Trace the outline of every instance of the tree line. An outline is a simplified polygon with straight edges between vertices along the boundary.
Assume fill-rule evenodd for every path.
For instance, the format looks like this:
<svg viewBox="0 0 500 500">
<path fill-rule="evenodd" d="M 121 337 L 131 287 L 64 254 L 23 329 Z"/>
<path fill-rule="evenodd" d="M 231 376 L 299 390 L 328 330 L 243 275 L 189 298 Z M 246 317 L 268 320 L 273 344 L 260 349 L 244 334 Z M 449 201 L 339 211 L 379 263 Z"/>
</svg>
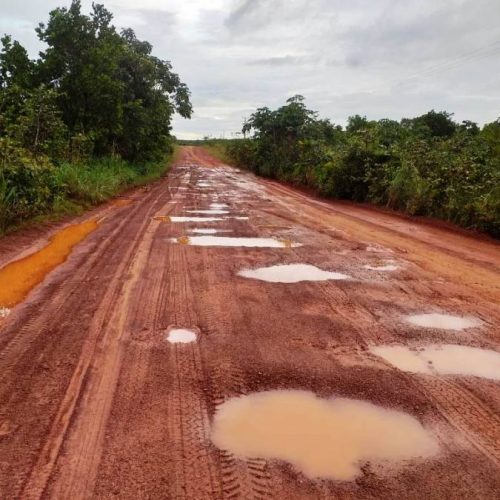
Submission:
<svg viewBox="0 0 500 500">
<path fill-rule="evenodd" d="M 294 96 L 278 109 L 259 108 L 244 122 L 242 131 L 246 138 L 226 142 L 226 152 L 238 165 L 248 168 L 259 174 L 312 188 L 322 195 L 342 199 L 380 204 L 412 214 L 437 217 L 463 226 L 488 232 L 496 237 L 500 236 L 500 119 L 480 127 L 472 121 L 455 122 L 450 113 L 431 111 L 415 118 L 370 120 L 358 115 L 350 117 L 345 128 L 319 117 L 317 113 L 307 108 L 303 96 Z"/>
<path fill-rule="evenodd" d="M 1 40 L 0 61 L 0 231 L 13 222 L 52 210 L 55 202 L 74 197 L 98 201 L 116 192 L 120 184 L 130 183 L 134 177 L 150 174 L 172 149 L 171 120 L 175 112 L 188 119 L 192 112 L 189 89 L 172 69 L 171 63 L 154 56 L 149 42 L 138 39 L 132 29 L 117 30 L 112 23 L 112 14 L 103 5 L 94 4 L 89 15 L 83 15 L 80 0 L 73 0 L 69 8 L 58 8 L 50 12 L 48 22 L 39 24 L 36 34 L 45 47 L 36 60 L 32 60 L 23 46 L 6 34 Z"/>
</svg>

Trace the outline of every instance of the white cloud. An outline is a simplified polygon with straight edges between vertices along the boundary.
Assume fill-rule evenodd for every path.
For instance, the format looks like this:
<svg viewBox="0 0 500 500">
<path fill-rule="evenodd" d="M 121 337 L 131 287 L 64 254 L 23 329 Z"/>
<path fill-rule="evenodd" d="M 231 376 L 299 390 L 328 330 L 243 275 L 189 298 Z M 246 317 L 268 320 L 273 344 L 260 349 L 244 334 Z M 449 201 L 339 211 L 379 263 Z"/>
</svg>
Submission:
<svg viewBox="0 0 500 500">
<path fill-rule="evenodd" d="M 143 0 L 113 0 L 104 3 L 115 15 L 117 27 L 129 26 L 154 45 L 155 55 L 172 61 L 174 68 L 192 90 L 195 115 L 191 121 L 174 119 L 174 132 L 180 137 L 229 134 L 240 131 L 242 120 L 260 105 L 277 106 L 296 92 L 306 95 L 308 106 L 342 124 L 350 114 L 360 113 L 372 118 L 413 116 L 432 109 L 454 112 L 456 120 L 469 119 L 483 123 L 497 118 L 500 113 L 500 22 L 500 2 L 488 0 L 422 0 L 415 2 L 407 0 L 257 0 Z M 40 47 L 33 31 L 38 22 L 46 20 L 49 10 L 65 3 L 57 0 L 35 1 L 2 0 L 0 30 L 14 34 L 34 55 Z M 84 10 L 90 10 L 91 1 L 84 0 Z"/>
</svg>

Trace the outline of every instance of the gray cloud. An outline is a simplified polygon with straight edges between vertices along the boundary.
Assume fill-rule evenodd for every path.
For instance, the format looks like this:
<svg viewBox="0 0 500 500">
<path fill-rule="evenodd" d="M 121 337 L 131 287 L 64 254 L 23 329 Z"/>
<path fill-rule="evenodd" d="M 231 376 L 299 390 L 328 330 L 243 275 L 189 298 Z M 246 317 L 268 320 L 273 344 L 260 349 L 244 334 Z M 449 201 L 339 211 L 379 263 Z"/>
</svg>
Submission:
<svg viewBox="0 0 500 500">
<path fill-rule="evenodd" d="M 179 137 L 230 134 L 240 130 L 243 119 L 259 106 L 278 106 L 295 93 L 303 93 L 309 106 L 339 123 L 344 123 L 349 115 L 359 113 L 371 118 L 412 116 L 434 108 L 455 112 L 456 120 L 471 119 L 483 123 L 497 118 L 500 113 L 500 22 L 500 2 L 488 0 L 421 0 L 417 2 L 398 0 L 262 0 L 187 0 L 141 0 L 111 0 L 108 6 L 114 13 L 117 27 L 128 26 L 153 44 L 155 54 L 170 61 L 192 91 L 195 114 L 191 121 L 174 119 L 174 131 Z M 49 10 L 69 0 L 24 1 L 3 0 L 0 30 L 10 32 L 34 54 L 41 47 L 32 31 L 39 21 L 47 20 Z M 83 0 L 84 9 L 90 9 L 91 0 Z"/>
</svg>

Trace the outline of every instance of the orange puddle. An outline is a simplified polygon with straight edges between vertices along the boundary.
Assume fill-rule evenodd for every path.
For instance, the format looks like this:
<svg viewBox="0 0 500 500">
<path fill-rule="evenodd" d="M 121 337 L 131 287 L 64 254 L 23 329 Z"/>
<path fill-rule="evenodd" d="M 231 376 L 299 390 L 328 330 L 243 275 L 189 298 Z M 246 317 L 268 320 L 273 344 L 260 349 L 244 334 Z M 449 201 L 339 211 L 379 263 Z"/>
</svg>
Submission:
<svg viewBox="0 0 500 500">
<path fill-rule="evenodd" d="M 119 199 L 112 201 L 113 205 L 118 207 L 127 206 L 133 203 L 133 200 L 127 199 Z"/>
<path fill-rule="evenodd" d="M 26 257 L 10 263 L 0 269 L 0 307 L 11 307 L 22 301 L 33 287 L 39 284 L 49 272 L 66 260 L 74 246 L 82 240 L 98 226 L 97 220 L 91 220 L 64 228 L 53 236 L 44 248 Z"/>
<path fill-rule="evenodd" d="M 156 216 L 152 218 L 155 220 L 157 220 L 163 222 L 170 222 L 171 220 L 171 218 L 169 216 L 165 215 L 159 215 L 161 216 Z"/>
</svg>

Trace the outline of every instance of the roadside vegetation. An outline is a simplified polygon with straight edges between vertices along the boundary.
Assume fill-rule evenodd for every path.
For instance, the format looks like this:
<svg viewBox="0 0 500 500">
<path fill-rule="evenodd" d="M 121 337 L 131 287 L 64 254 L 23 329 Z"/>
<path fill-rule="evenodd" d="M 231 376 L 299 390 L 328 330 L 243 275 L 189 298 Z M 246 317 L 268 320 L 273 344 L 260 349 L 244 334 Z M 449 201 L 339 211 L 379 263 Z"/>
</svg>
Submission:
<svg viewBox="0 0 500 500">
<path fill-rule="evenodd" d="M 82 14 L 80 1 L 74 0 L 68 8 L 58 8 L 50 12 L 48 23 L 39 25 L 36 32 L 45 49 L 37 60 L 30 59 L 24 47 L 6 35 L 1 39 L 0 56 L 0 233 L 17 224 L 38 215 L 70 210 L 105 200 L 126 188 L 159 177 L 166 168 L 173 151 L 174 139 L 171 134 L 171 119 L 175 112 L 188 119 L 192 111 L 189 89 L 172 70 L 171 64 L 152 55 L 152 47 L 148 42 L 139 40 L 130 28 L 118 32 L 112 24 L 112 14 L 101 5 L 93 4 L 91 15 Z"/>
<path fill-rule="evenodd" d="M 358 115 L 350 117 L 345 128 L 323 119 L 305 106 L 303 96 L 296 96 L 287 100 L 285 105 L 275 110 L 259 107 L 243 125 L 244 139 L 208 141 L 212 148 L 225 147 L 226 153 L 236 165 L 247 168 L 258 174 L 310 188 L 323 195 L 334 198 L 379 204 L 411 214 L 437 217 L 463 226 L 487 232 L 496 237 L 500 237 L 500 119 L 480 127 L 469 120 L 457 124 L 450 113 L 431 111 L 419 117 L 397 121 L 386 119 L 375 121 Z"/>
</svg>

